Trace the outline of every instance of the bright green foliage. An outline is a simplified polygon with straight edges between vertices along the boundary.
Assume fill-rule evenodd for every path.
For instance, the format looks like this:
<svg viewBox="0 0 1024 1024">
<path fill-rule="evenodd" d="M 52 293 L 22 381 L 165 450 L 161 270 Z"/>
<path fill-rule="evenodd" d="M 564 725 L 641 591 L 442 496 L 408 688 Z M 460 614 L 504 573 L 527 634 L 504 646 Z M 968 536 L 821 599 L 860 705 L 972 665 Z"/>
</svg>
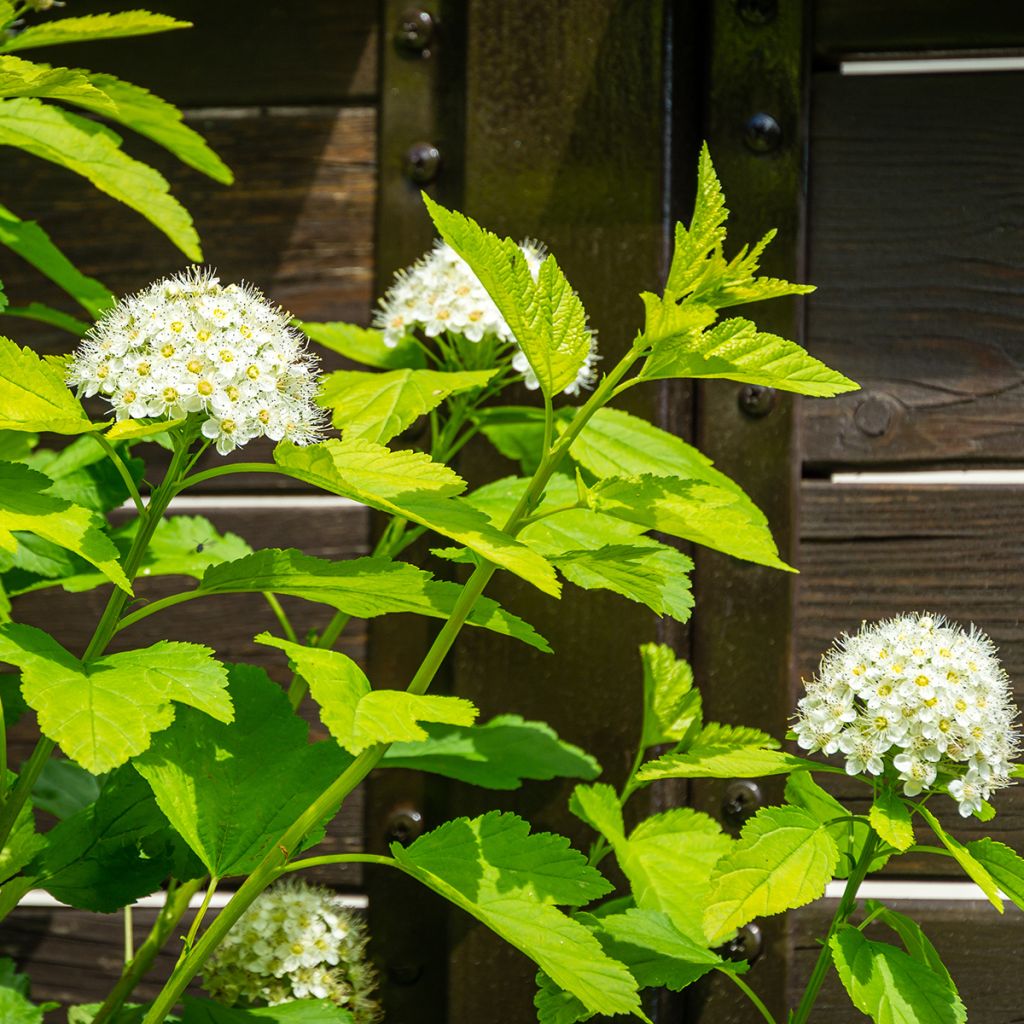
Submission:
<svg viewBox="0 0 1024 1024">
<path fill-rule="evenodd" d="M 733 931 L 757 917 L 766 916 L 802 906 L 822 895 L 838 861 L 836 844 L 823 826 L 804 810 L 794 807 L 769 807 L 761 810 L 745 825 L 736 844 L 718 863 L 711 879 L 711 892 L 704 918 L 704 930 L 712 942 L 726 939 Z"/>
<path fill-rule="evenodd" d="M 340 652 L 293 643 L 263 633 L 255 638 L 257 642 L 278 648 L 287 653 L 292 669 L 307 680 L 311 694 L 320 707 L 322 721 L 340 745 L 355 755 L 376 743 L 423 740 L 428 736 L 418 723 L 429 722 L 465 726 L 473 725 L 478 711 L 469 701 L 455 697 L 416 694 L 395 690 L 372 690 L 366 676 L 354 661 Z"/>
<path fill-rule="evenodd" d="M 361 438 L 384 445 L 425 414 L 436 408 L 451 395 L 484 387 L 497 371 L 493 369 L 474 371 L 446 372 L 423 369 L 400 369 L 381 373 L 338 371 L 324 378 L 318 404 L 333 410 L 333 425 L 344 431 L 346 439 Z"/>
<path fill-rule="evenodd" d="M 573 382 L 590 351 L 590 338 L 584 307 L 551 254 L 543 261 L 536 282 L 519 246 L 512 238 L 499 238 L 459 212 L 446 210 L 424 194 L 424 201 L 440 235 L 471 267 L 503 316 L 537 376 L 543 394 L 550 400 Z"/>
<path fill-rule="evenodd" d="M 25 868 L 45 845 L 45 839 L 35 831 L 34 802 L 29 800 L 22 809 L 0 854 L 0 883 L 6 882 Z M 12 773 L 8 773 L 8 786 L 13 785 L 16 778 Z"/>
<path fill-rule="evenodd" d="M 77 337 L 84 337 L 92 325 L 70 315 L 37 302 L 31 302 L 21 306 L 8 306 L 4 308 L 2 292 L 0 294 L 0 311 L 6 315 L 41 322 L 68 332 Z"/>
<path fill-rule="evenodd" d="M 13 56 L 0 56 L 0 98 L 29 96 L 74 102 L 80 98 L 92 99 L 96 103 L 98 112 L 110 115 L 115 109 L 114 103 L 100 92 L 88 79 L 85 72 L 75 69 L 38 64 Z"/>
<path fill-rule="evenodd" d="M 63 820 L 95 801 L 100 795 L 101 779 L 78 766 L 73 762 L 61 759 L 51 759 L 44 767 L 33 789 L 33 804 L 39 809 Z"/>
<path fill-rule="evenodd" d="M 329 492 L 348 497 L 384 512 L 402 517 L 436 531 L 529 581 L 546 593 L 558 596 L 560 588 L 552 566 L 538 554 L 491 526 L 483 514 L 450 496 L 461 491 L 465 485 L 451 470 L 430 461 L 426 455 L 409 452 L 395 452 L 362 440 L 348 441 L 330 441 L 307 447 L 299 447 L 283 442 L 275 448 L 275 459 L 280 467 L 293 476 Z"/>
<path fill-rule="evenodd" d="M 693 687 L 693 672 L 688 662 L 677 658 L 671 648 L 665 644 L 642 644 L 640 651 L 643 667 L 644 711 L 641 745 L 644 749 L 660 744 L 681 742 L 695 724 L 699 727 L 701 716 L 701 699 L 699 691 Z"/>
<path fill-rule="evenodd" d="M 248 592 L 272 592 L 326 604 L 350 616 L 368 618 L 390 613 L 407 612 L 442 618 L 450 615 L 461 593 L 458 584 L 434 580 L 428 573 L 409 564 L 382 557 L 368 557 L 336 562 L 305 555 L 297 550 L 263 549 L 238 559 L 213 566 L 203 576 L 195 594 L 222 594 Z M 468 618 L 469 623 L 518 639 L 540 650 L 551 651 L 546 642 L 527 623 L 506 611 L 490 598 L 479 598 Z"/>
<path fill-rule="evenodd" d="M 872 827 L 884 841 L 901 852 L 907 850 L 914 842 L 914 830 L 909 810 L 899 796 L 891 790 L 885 789 L 876 796 L 869 813 L 869 819 Z"/>
<path fill-rule="evenodd" d="M 730 747 L 743 748 L 748 747 L 778 749 L 781 745 L 777 740 L 761 730 L 747 726 L 739 726 L 713 722 L 705 724 L 692 740 L 692 746 L 696 748 L 721 747 Z M 681 748 L 688 751 L 691 745 L 684 743 Z"/>
<path fill-rule="evenodd" d="M 157 171 L 122 152 L 120 137 L 106 127 L 34 98 L 28 97 L 0 101 L 0 145 L 11 145 L 70 170 L 86 178 L 98 189 L 136 210 L 167 235 L 190 260 L 202 260 L 202 252 L 190 215 L 169 192 L 166 180 Z"/>
<path fill-rule="evenodd" d="M 864 905 L 865 913 L 895 931 L 903 944 L 906 951 L 911 957 L 929 968 L 955 989 L 953 981 L 934 946 L 917 923 L 908 917 L 873 900 L 867 900 Z"/>
<path fill-rule="evenodd" d="M 641 376 L 647 380 L 679 377 L 700 379 L 719 378 L 817 397 L 830 397 L 860 388 L 855 383 L 810 355 L 798 344 L 766 332 L 759 331 L 750 320 L 734 318 L 722 322 L 710 330 L 671 335 L 656 346 L 641 371 Z M 659 300 L 649 299 L 648 315 L 650 319 L 652 304 Z"/>
<path fill-rule="evenodd" d="M 1024 860 L 1008 846 L 986 837 L 966 844 L 966 849 L 975 862 L 981 865 L 1008 898 L 1019 907 L 1024 909 Z"/>
<path fill-rule="evenodd" d="M 46 492 L 54 485 L 49 477 L 19 463 L 0 463 L 0 552 L 16 553 L 20 547 L 16 533 L 29 533 L 77 555 L 94 566 L 109 580 L 127 592 L 131 593 L 131 587 L 118 560 L 118 551 L 101 527 L 101 521 L 96 513 Z"/>
<path fill-rule="evenodd" d="M 155 891 L 171 869 L 173 852 L 172 834 L 148 787 L 129 767 L 111 775 L 97 800 L 58 824 L 45 835 L 46 847 L 28 869 L 35 885 L 43 888 L 56 898 L 77 908 L 109 913 Z"/>
<path fill-rule="evenodd" d="M 154 738 L 151 748 L 133 760 L 135 768 L 151 786 L 161 810 L 212 874 L 221 877 L 250 872 L 285 829 L 346 766 L 349 758 L 332 742 L 308 743 L 308 725 L 293 712 L 282 690 L 259 669 L 238 664 L 230 669 L 230 691 L 236 710 L 236 720 L 229 726 L 190 709 L 181 709 L 173 726 Z M 307 836 L 307 846 L 319 841 L 322 829 Z"/>
<path fill-rule="evenodd" d="M 465 910 L 530 957 L 561 988 L 577 997 L 588 1010 L 607 1014 L 630 1013 L 641 1015 L 636 983 L 626 967 L 608 957 L 589 930 L 556 909 L 554 904 L 580 906 L 606 893 L 610 886 L 563 837 L 543 833 L 530 835 L 528 825 L 514 815 L 493 812 L 478 818 L 453 820 L 418 839 L 406 849 L 395 843 L 391 852 L 402 869 Z"/>
<path fill-rule="evenodd" d="M 579 785 L 575 787 L 569 801 L 569 810 L 596 831 L 605 837 L 612 846 L 625 839 L 625 829 L 622 810 L 619 798 L 613 787 L 605 783 L 598 783 L 588 786 Z"/>
<path fill-rule="evenodd" d="M 214 1001 L 185 996 L 181 1024 L 352 1024 L 354 1018 L 350 1012 L 326 1000 L 297 1000 L 269 1007 L 247 1009 L 226 1007 Z"/>
<path fill-rule="evenodd" d="M 65 649 L 43 631 L 30 626 L 9 623 L 0 628 L 0 658 L 22 669 L 22 689 L 27 703 L 37 711 L 42 733 L 59 743 L 67 756 L 95 774 L 106 772 L 146 749 L 152 733 L 165 729 L 174 718 L 173 702 L 188 704 L 223 721 L 231 721 L 232 709 L 226 691 L 226 672 L 207 647 L 177 642 L 161 642 L 145 649 L 108 655 L 85 664 Z"/>
<path fill-rule="evenodd" d="M 426 365 L 426 358 L 422 349 L 410 338 L 403 339 L 393 348 L 385 345 L 381 331 L 342 322 L 319 322 L 295 321 L 297 325 L 315 342 L 356 362 L 386 370 L 407 368 L 420 369 Z"/>
<path fill-rule="evenodd" d="M 967 1018 L 965 1009 L 955 989 L 946 979 L 898 948 L 867 939 L 854 927 L 845 924 L 831 939 L 830 944 L 838 974 L 855 1007 L 871 1017 L 875 1024 L 964 1024 Z"/>
<path fill-rule="evenodd" d="M 21 993 L 11 988 L 0 987 L 0 1018 L 7 1024 L 43 1024 L 43 1009 L 34 1005 Z"/>
<path fill-rule="evenodd" d="M 481 725 L 457 726 L 426 723 L 423 727 L 428 737 L 418 743 L 392 743 L 382 763 L 387 766 L 424 770 L 488 789 L 516 789 L 526 780 L 548 780 L 556 778 L 595 778 L 601 770 L 597 760 L 579 748 L 563 740 L 545 723 L 528 721 L 516 715 L 500 715 Z"/>
<path fill-rule="evenodd" d="M 735 491 L 704 482 L 646 475 L 626 477 L 611 477 L 598 481 L 589 491 L 590 506 L 598 511 L 717 550 L 741 559 L 776 568 L 792 571 L 780 558 L 772 536 L 760 513 L 753 514 L 749 499 L 741 498 Z"/>
<path fill-rule="evenodd" d="M 757 777 L 785 774 L 803 769 L 821 770 L 823 765 L 777 750 L 748 746 L 734 746 L 728 745 L 704 746 L 696 744 L 684 753 L 671 753 L 644 766 L 636 777 L 641 781 L 646 782 L 667 778 L 714 778 Z"/>
<path fill-rule="evenodd" d="M 105 433 L 104 437 L 110 441 L 136 441 L 156 437 L 175 429 L 185 423 L 185 419 L 171 420 L 160 420 L 149 422 L 128 419 L 115 422 Z"/>
<path fill-rule="evenodd" d="M 53 482 L 47 491 L 48 495 L 64 499 L 102 514 L 109 513 L 127 500 L 129 493 L 123 481 L 98 444 L 91 437 L 81 436 L 59 450 L 38 448 L 21 459 L 29 468 L 44 474 Z M 145 469 L 143 462 L 125 456 L 123 460 L 137 483 L 141 478 Z"/>
<path fill-rule="evenodd" d="M 198 578 L 214 565 L 241 558 L 251 553 L 251 548 L 242 538 L 231 532 L 220 534 L 209 520 L 200 516 L 172 516 L 163 520 L 154 533 L 140 575 L 184 575 Z M 134 536 L 134 528 L 123 533 L 126 538 Z"/>
<path fill-rule="evenodd" d="M 968 848 L 946 832 L 931 812 L 921 805 L 919 812 L 932 829 L 935 834 L 968 876 L 973 881 L 981 888 L 987 898 L 1000 913 L 1004 913 L 1004 906 L 993 878 L 982 864 L 976 860 Z"/>
<path fill-rule="evenodd" d="M 63 372 L 51 362 L 42 359 L 28 347 L 20 348 L 10 340 L 0 337 L 0 429 L 36 432 L 44 431 L 63 434 L 81 434 L 94 429 L 80 403 L 69 390 L 64 381 Z"/>
<path fill-rule="evenodd" d="M 529 406 L 489 406 L 476 410 L 474 418 L 481 432 L 501 455 L 518 463 L 523 474 L 532 475 L 538 467 L 543 446 L 544 430 L 544 410 Z M 568 410 L 562 409 L 555 412 L 555 423 L 560 422 L 560 414 Z"/>
<path fill-rule="evenodd" d="M 17 50 L 75 42 L 146 35 L 170 30 L 190 27 L 191 23 L 178 20 L 165 15 L 152 13 L 142 10 L 132 10 L 114 13 L 105 13 L 76 17 L 67 17 L 29 26 L 0 43 L 0 52 L 11 52 Z"/>
</svg>

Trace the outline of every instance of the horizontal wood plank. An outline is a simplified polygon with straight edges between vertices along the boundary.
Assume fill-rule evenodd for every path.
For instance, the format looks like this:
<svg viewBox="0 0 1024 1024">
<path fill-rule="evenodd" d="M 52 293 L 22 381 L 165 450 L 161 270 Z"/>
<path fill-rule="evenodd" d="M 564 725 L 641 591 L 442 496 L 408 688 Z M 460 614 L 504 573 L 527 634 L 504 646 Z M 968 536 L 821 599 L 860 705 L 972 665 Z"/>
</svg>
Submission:
<svg viewBox="0 0 1024 1024">
<path fill-rule="evenodd" d="M 874 464 L 1012 462 L 1024 458 L 1024 255 L 1019 241 L 1024 215 L 1024 181 L 1018 173 L 1024 154 L 1018 111 L 1024 91 L 1024 72 L 999 74 L 849 78 L 821 73 L 814 77 L 810 150 L 809 279 L 819 287 L 807 304 L 807 342 L 813 353 L 859 382 L 865 390 L 828 401 L 805 401 L 802 406 L 803 460 L 817 466 Z"/>
<path fill-rule="evenodd" d="M 84 67 L 114 74 L 141 85 L 178 104 L 224 105 L 353 101 L 375 97 L 378 91 L 378 6 L 361 0 L 307 0 L 298 8 L 290 3 L 248 2 L 244 0 L 153 0 L 147 8 L 193 23 L 194 28 L 147 37 L 65 45 L 33 51 L 25 55 L 65 66 Z M 73 10 L 55 11 L 56 16 L 138 9 L 138 0 L 76 0 Z M 31 23 L 42 20 L 30 15 Z"/>
</svg>

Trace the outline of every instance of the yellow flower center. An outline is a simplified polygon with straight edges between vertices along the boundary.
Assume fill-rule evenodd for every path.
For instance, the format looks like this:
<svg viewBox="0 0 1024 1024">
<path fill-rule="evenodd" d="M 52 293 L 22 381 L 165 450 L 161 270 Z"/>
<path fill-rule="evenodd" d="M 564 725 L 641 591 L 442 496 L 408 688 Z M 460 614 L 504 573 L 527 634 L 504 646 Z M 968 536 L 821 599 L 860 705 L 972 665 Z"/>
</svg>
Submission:
<svg viewBox="0 0 1024 1024">
<path fill-rule="evenodd" d="M 938 723 L 939 730 L 943 733 L 947 733 L 951 730 L 952 725 L 948 720 L 944 719 Z"/>
<path fill-rule="evenodd" d="M 225 363 L 229 363 L 233 361 L 235 355 L 231 351 L 226 349 L 222 349 L 219 353 L 219 357 L 221 361 Z"/>
<path fill-rule="evenodd" d="M 255 381 L 260 377 L 260 369 L 255 365 L 251 365 L 246 369 L 246 374 L 248 378 Z"/>
<path fill-rule="evenodd" d="M 184 326 L 182 322 L 178 321 L 173 321 L 170 325 L 171 330 L 176 333 L 180 333 Z"/>
<path fill-rule="evenodd" d="M 267 424 L 270 419 L 270 413 L 265 409 L 261 409 L 258 414 L 258 418 L 263 424 Z"/>
<path fill-rule="evenodd" d="M 135 401 L 136 397 L 137 397 L 135 392 L 131 390 L 127 390 L 123 393 L 122 398 L 123 402 L 129 404 Z"/>
<path fill-rule="evenodd" d="M 216 307 L 213 311 L 213 315 L 218 318 L 222 318 L 226 315 L 225 310 Z"/>
<path fill-rule="evenodd" d="M 197 339 L 201 342 L 205 342 L 209 340 L 210 336 L 210 331 L 202 329 L 197 332 Z"/>
<path fill-rule="evenodd" d="M 234 421 L 230 419 L 223 419 L 220 424 L 221 431 L 226 434 L 230 434 L 235 431 L 236 425 Z"/>
<path fill-rule="evenodd" d="M 916 685 L 920 688 L 926 688 L 929 684 L 929 680 L 927 676 L 922 674 L 917 677 L 914 681 Z"/>
<path fill-rule="evenodd" d="M 239 328 L 239 332 L 244 338 L 248 339 L 252 337 L 252 329 L 248 325 L 242 324 Z"/>
<path fill-rule="evenodd" d="M 166 387 L 163 391 L 162 396 L 165 403 L 169 405 L 175 403 L 179 397 L 178 391 L 172 387 Z"/>
<path fill-rule="evenodd" d="M 139 363 L 136 368 L 137 375 L 144 377 L 149 375 L 151 368 L 150 363 L 144 361 Z"/>
<path fill-rule="evenodd" d="M 240 393 L 237 387 L 233 385 L 229 385 L 225 390 L 228 397 L 233 403 L 239 400 Z"/>
<path fill-rule="evenodd" d="M 202 372 L 203 366 L 202 361 L 196 359 L 192 359 L 187 364 L 187 369 L 190 373 L 198 375 Z"/>
<path fill-rule="evenodd" d="M 214 390 L 212 383 L 208 380 L 202 380 L 198 382 L 197 389 L 198 393 L 206 397 L 210 396 Z"/>
</svg>

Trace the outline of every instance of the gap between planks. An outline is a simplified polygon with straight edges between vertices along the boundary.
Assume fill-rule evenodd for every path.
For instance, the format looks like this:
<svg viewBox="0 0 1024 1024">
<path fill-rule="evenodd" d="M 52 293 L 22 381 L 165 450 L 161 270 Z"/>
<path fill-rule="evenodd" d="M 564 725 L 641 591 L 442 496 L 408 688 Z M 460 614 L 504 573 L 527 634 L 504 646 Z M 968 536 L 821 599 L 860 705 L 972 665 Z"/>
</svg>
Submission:
<svg viewBox="0 0 1024 1024">
<path fill-rule="evenodd" d="M 196 495 L 175 497 L 170 503 L 169 510 L 173 512 L 198 511 L 216 509 L 236 510 L 255 509 L 263 510 L 288 509 L 326 510 L 333 509 L 361 509 L 367 507 L 351 499 L 338 496 L 300 495 L 284 495 L 267 494 L 263 495 Z M 130 512 L 135 506 L 130 500 L 121 506 Z"/>
<path fill-rule="evenodd" d="M 862 884 L 858 892 L 858 899 L 927 902 L 957 902 L 972 901 L 987 902 L 987 898 L 979 886 L 972 882 L 888 880 L 868 880 Z M 846 881 L 834 880 L 826 886 L 825 899 L 841 899 L 845 888 Z"/>
<path fill-rule="evenodd" d="M 73 910 L 73 908 L 57 900 L 44 890 L 32 890 L 17 904 L 21 908 L 47 908 Z M 132 906 L 137 909 L 158 909 L 163 907 L 166 901 L 164 892 L 160 892 L 138 900 Z M 341 900 L 345 906 L 351 909 L 366 909 L 368 905 L 367 897 L 363 895 L 336 893 L 337 898 Z M 233 895 L 233 892 L 216 892 L 208 905 L 214 909 L 221 909 L 226 906 Z M 198 909 L 202 904 L 205 894 L 199 893 L 192 897 L 189 905 L 191 909 Z"/>
<path fill-rule="evenodd" d="M 986 73 L 1024 70 L 1024 56 L 979 56 L 966 57 L 924 57 L 918 58 L 846 60 L 839 63 L 839 73 L 845 76 L 881 76 L 927 74 Z"/>
<path fill-rule="evenodd" d="M 867 486 L 886 484 L 919 486 L 954 485 L 967 487 L 974 486 L 1024 485 L 1024 469 L 965 469 L 956 470 L 833 472 L 830 477 L 831 483 L 840 485 Z"/>
</svg>

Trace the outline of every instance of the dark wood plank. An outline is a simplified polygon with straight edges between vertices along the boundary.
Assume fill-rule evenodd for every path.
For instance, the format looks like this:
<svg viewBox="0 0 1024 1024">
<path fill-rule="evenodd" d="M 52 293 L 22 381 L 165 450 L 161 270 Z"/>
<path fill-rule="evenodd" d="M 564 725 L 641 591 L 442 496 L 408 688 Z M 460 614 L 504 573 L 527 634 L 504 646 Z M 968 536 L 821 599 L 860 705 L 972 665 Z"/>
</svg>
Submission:
<svg viewBox="0 0 1024 1024">
<path fill-rule="evenodd" d="M 1000 461 L 1019 461 L 1024 453 L 1024 403 L 1020 386 L 1024 377 L 1024 259 L 1018 237 L 1024 221 L 1024 184 L 1017 172 L 1024 155 L 1018 112 L 1024 89 L 1023 73 L 863 78 L 819 75 L 814 78 L 811 130 L 809 278 L 820 290 L 808 300 L 808 343 L 815 354 L 860 382 L 865 390 L 832 400 L 802 403 L 804 461 L 814 465 Z"/>
<path fill-rule="evenodd" d="M 1018 701 L 1024 700 L 1024 632 L 1020 612 L 1024 596 L 1024 534 L 1019 525 L 1024 489 L 1015 487 L 861 486 L 804 483 L 802 493 L 797 622 L 798 672 L 809 678 L 835 635 L 857 630 L 862 622 L 914 611 L 931 610 L 966 625 L 973 622 L 989 634 L 999 647 L 1002 661 L 1015 686 Z M 996 795 L 998 817 L 988 825 L 960 818 L 950 800 L 936 802 L 946 825 L 959 836 L 972 839 L 989 833 L 1017 849 L 1024 849 L 1024 788 L 1017 785 Z M 841 796 L 860 814 L 869 807 L 869 795 L 863 786 L 843 779 L 832 780 Z M 956 871 L 939 858 L 912 861 L 900 859 L 901 869 L 937 874 Z"/>
<path fill-rule="evenodd" d="M 874 54 L 895 51 L 922 51 L 1000 48 L 1024 46 L 1024 13 L 1019 5 L 998 3 L 979 5 L 962 0 L 902 0 L 897 4 L 881 0 L 814 0 L 814 46 L 817 57 L 832 60 L 858 53 Z"/>
<path fill-rule="evenodd" d="M 249 3 L 244 0 L 219 0 L 215 4 L 196 0 L 155 0 L 148 8 L 193 23 L 194 28 L 139 39 L 109 40 L 40 49 L 25 55 L 65 66 L 83 67 L 114 74 L 144 86 L 177 104 L 212 106 L 287 103 L 334 103 L 374 97 L 377 93 L 378 15 L 376 5 L 358 0 L 312 0 L 297 9 L 289 3 Z M 73 10 L 55 11 L 57 16 L 137 9 L 136 0 L 76 0 Z"/>
<path fill-rule="evenodd" d="M 1024 915 L 1011 904 L 1002 918 L 987 902 L 903 901 L 891 901 L 891 907 L 917 921 L 938 950 L 957 985 L 970 1020 L 985 1024 L 1021 1024 L 1022 1014 L 1017 977 L 1019 970 L 1019 951 L 1024 939 Z M 790 979 L 790 1006 L 797 1003 L 818 952 L 817 942 L 826 932 L 837 901 L 819 902 L 792 915 L 793 968 Z M 851 1005 L 833 970 L 822 991 L 811 1020 L 840 1024 L 860 1024 L 867 1019 Z M 867 936 L 882 942 L 899 942 L 891 931 L 881 926 L 869 926 Z"/>
</svg>

